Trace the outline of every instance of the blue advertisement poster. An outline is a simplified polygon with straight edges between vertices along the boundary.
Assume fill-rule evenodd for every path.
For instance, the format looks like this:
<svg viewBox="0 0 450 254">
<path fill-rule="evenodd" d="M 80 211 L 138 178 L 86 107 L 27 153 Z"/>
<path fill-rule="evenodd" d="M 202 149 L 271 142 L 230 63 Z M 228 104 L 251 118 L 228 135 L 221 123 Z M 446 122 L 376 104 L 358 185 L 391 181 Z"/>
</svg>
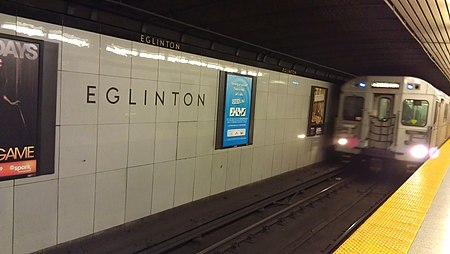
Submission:
<svg viewBox="0 0 450 254">
<path fill-rule="evenodd" d="M 252 91 L 253 77 L 245 76 L 229 73 L 228 72 L 226 77 L 225 100 L 224 114 L 223 125 L 223 140 L 222 146 L 225 147 L 244 145 L 248 144 L 249 140 L 249 136 L 251 113 Z"/>
</svg>

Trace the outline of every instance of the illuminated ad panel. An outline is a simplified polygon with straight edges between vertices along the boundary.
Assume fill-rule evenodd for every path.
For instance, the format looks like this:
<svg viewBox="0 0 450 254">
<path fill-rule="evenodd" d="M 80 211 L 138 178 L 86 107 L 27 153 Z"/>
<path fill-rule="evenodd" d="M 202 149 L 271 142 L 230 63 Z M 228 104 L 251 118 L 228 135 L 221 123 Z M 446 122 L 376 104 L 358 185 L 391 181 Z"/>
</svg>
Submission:
<svg viewBox="0 0 450 254">
<path fill-rule="evenodd" d="M 325 115 L 327 98 L 327 89 L 325 88 L 313 86 L 311 89 L 310 102 L 310 108 L 308 126 L 308 136 L 312 136 L 319 135 L 323 134 L 324 128 Z"/>
<path fill-rule="evenodd" d="M 37 175 L 41 173 L 49 173 L 55 171 L 52 167 L 40 172 L 39 167 L 39 161 L 43 154 L 41 150 L 42 137 L 40 130 L 44 127 L 39 116 L 48 118 L 47 112 L 41 115 L 41 110 L 48 107 L 49 102 L 41 102 L 41 99 L 51 99 L 46 96 L 41 98 L 41 94 L 44 90 L 41 85 L 43 76 L 42 72 L 49 69 L 43 67 L 43 48 L 44 43 L 40 41 L 0 34 L 0 117 L 1 121 L 0 142 L 0 180 Z M 53 139 L 50 140 L 54 157 L 54 120 L 53 122 Z M 57 51 L 55 52 L 56 59 L 49 60 L 49 65 L 56 65 L 57 59 Z M 54 80 L 56 81 L 56 68 L 54 68 Z M 48 155 L 47 144 L 44 153 Z M 49 127 L 45 132 L 51 131 L 52 127 Z M 47 74 L 45 80 L 50 81 Z M 56 82 L 52 85 L 56 87 Z M 44 121 L 47 125 L 49 121 Z M 56 97 L 52 99 L 56 101 Z"/>
<path fill-rule="evenodd" d="M 218 117 L 216 140 L 216 149 L 226 148 L 240 146 L 251 145 L 253 141 L 253 126 L 254 110 L 256 87 L 256 77 L 224 72 L 220 72 Z"/>
</svg>

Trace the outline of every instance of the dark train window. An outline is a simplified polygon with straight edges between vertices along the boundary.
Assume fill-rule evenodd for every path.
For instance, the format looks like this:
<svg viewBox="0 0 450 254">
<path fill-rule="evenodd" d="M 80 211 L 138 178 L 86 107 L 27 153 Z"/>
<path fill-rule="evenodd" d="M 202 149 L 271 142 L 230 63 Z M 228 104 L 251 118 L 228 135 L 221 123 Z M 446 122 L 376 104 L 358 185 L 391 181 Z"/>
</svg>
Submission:
<svg viewBox="0 0 450 254">
<path fill-rule="evenodd" d="M 383 97 L 379 99 L 378 108 L 378 112 L 377 117 L 379 121 L 384 121 L 384 122 L 388 120 L 390 116 L 391 112 L 391 101 L 390 99 L 386 97 Z"/>
<path fill-rule="evenodd" d="M 344 98 L 343 119 L 346 120 L 356 121 L 360 121 L 362 120 L 362 116 L 364 104 L 364 98 L 359 96 L 348 96 Z"/>
<path fill-rule="evenodd" d="M 402 117 L 401 121 L 403 125 L 412 126 L 418 126 L 422 127 L 426 125 L 427 121 L 428 110 L 429 106 L 429 102 L 425 100 L 419 100 L 407 99 L 403 101 Z"/>
</svg>

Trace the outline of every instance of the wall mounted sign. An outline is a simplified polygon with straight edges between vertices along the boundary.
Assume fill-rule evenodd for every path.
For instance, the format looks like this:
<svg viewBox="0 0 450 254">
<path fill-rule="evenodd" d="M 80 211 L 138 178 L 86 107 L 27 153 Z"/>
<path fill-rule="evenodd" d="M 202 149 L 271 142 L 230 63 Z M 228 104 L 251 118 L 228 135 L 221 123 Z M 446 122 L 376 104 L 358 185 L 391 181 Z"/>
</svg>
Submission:
<svg viewBox="0 0 450 254">
<path fill-rule="evenodd" d="M 216 130 L 216 149 L 220 149 L 240 146 L 251 145 L 253 142 L 253 125 L 256 90 L 256 77 L 226 72 L 220 72 L 219 85 L 218 116 Z"/>
<path fill-rule="evenodd" d="M 43 174 L 49 174 L 54 172 L 54 151 L 56 104 L 56 85 L 58 54 L 58 44 L 0 34 L 0 117 L 1 121 L 0 142 L 0 180 L 4 180 Z"/>
<path fill-rule="evenodd" d="M 320 87 L 312 86 L 311 90 L 310 101 L 310 108 L 308 126 L 308 136 L 312 136 L 319 135 L 323 134 L 324 130 L 325 113 L 326 109 L 327 93 L 327 89 Z"/>
<path fill-rule="evenodd" d="M 156 46 L 167 48 L 169 49 L 180 50 L 181 46 L 182 45 L 178 42 L 173 41 L 160 38 L 148 35 L 142 34 L 141 33 L 139 41 L 143 43 L 144 43 Z"/>
</svg>

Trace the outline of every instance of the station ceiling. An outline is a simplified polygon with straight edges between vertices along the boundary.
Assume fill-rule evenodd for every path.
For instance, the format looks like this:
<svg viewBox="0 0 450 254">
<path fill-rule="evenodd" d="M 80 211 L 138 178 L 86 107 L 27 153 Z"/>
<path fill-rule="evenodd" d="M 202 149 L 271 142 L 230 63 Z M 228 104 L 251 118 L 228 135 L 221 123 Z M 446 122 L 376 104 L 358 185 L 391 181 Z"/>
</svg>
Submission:
<svg viewBox="0 0 450 254">
<path fill-rule="evenodd" d="M 161 1 L 113 0 L 93 1 L 80 0 L 76 1 L 64 1 L 66 5 L 60 7 L 65 12 L 77 13 L 69 8 L 72 3 L 80 4 L 90 8 L 90 18 L 94 17 L 92 10 L 99 10 L 115 14 L 108 20 L 103 17 L 103 22 L 122 22 L 114 17 L 121 16 L 139 22 L 142 32 L 146 32 L 146 24 L 176 31 L 182 35 L 181 42 L 188 34 L 198 39 L 199 43 L 213 41 L 208 47 L 223 45 L 233 47 L 243 51 L 258 58 L 263 52 L 265 56 L 287 56 L 286 61 L 278 60 L 277 64 L 296 69 L 295 58 L 339 71 L 347 79 L 353 76 L 366 75 L 403 75 L 419 77 L 431 83 L 436 87 L 450 95 L 450 32 L 446 30 L 450 25 L 449 8 L 445 0 L 302 0 L 169 0 Z M 14 1 L 23 2 L 29 5 L 43 5 L 36 1 Z"/>
</svg>

